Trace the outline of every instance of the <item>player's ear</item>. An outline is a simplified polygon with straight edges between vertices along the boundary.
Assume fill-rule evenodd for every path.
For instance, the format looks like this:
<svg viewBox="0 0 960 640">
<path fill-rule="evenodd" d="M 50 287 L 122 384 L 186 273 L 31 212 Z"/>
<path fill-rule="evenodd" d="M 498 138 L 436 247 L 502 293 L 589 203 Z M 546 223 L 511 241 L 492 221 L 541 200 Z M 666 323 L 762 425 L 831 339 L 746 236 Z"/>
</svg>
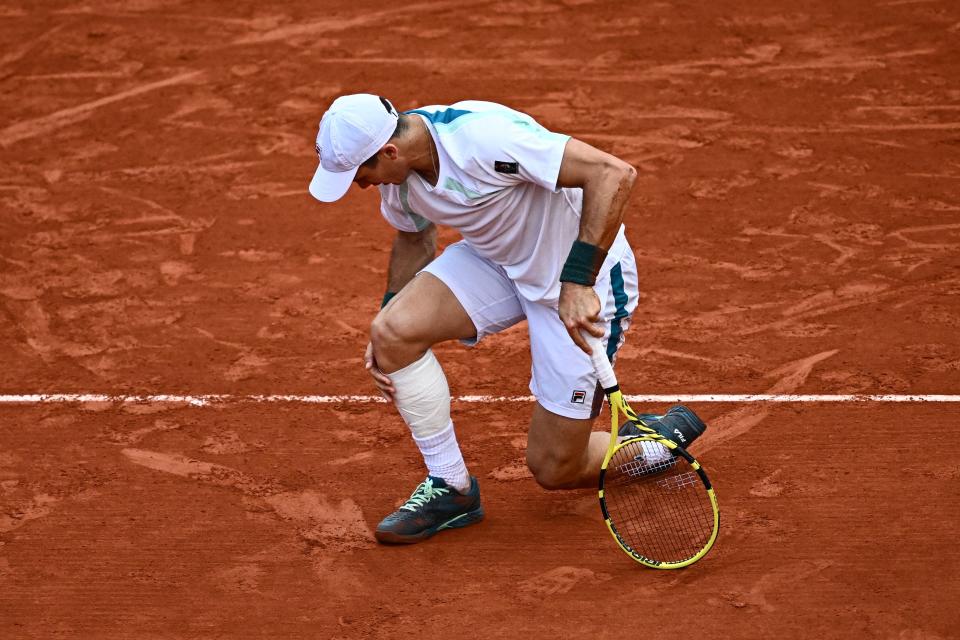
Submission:
<svg viewBox="0 0 960 640">
<path fill-rule="evenodd" d="M 392 160 L 396 160 L 399 156 L 399 151 L 398 147 L 394 144 L 388 142 L 379 152 L 384 155 L 387 159 Z"/>
</svg>

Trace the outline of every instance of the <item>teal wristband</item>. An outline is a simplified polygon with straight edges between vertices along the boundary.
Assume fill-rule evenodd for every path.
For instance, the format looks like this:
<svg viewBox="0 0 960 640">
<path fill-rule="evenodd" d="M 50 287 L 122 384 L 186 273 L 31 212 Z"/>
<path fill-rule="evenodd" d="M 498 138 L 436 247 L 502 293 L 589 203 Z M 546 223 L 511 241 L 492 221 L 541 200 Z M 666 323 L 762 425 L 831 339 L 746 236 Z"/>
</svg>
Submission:
<svg viewBox="0 0 960 640">
<path fill-rule="evenodd" d="M 570 282 L 587 286 L 593 286 L 607 255 L 607 251 L 597 246 L 581 241 L 575 240 L 561 272 L 559 280 L 563 282 Z"/>
<path fill-rule="evenodd" d="M 388 291 L 384 294 L 380 308 L 382 309 L 388 304 L 391 299 L 398 294 L 395 292 Z"/>
</svg>

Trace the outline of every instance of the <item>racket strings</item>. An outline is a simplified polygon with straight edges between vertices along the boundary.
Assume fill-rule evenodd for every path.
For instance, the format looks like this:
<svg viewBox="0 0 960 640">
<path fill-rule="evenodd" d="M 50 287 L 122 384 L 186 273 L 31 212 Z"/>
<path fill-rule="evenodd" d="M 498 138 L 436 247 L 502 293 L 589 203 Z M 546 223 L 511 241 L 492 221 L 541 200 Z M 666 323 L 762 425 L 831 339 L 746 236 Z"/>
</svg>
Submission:
<svg viewBox="0 0 960 640">
<path fill-rule="evenodd" d="M 615 506 L 608 505 L 612 520 L 624 542 L 634 550 L 646 557 L 664 562 L 680 562 L 695 555 L 707 542 L 712 523 L 705 517 L 698 521 L 682 509 L 670 504 L 673 499 L 662 496 L 646 501 L 633 494 L 625 500 L 618 500 Z"/>
<path fill-rule="evenodd" d="M 652 459 L 648 456 L 640 457 L 627 461 L 618 467 L 619 471 L 633 477 L 642 477 L 657 474 L 668 469 L 674 465 L 675 459 L 671 454 L 669 458 Z"/>
<path fill-rule="evenodd" d="M 647 464 L 644 457 L 647 441 L 637 440 L 624 445 L 615 453 L 608 466 L 608 476 L 604 484 L 604 493 L 609 515 L 623 542 L 645 557 L 665 562 L 679 562 L 694 556 L 705 546 L 711 537 L 714 524 L 712 504 L 699 476 L 684 459 L 675 457 Z"/>
</svg>

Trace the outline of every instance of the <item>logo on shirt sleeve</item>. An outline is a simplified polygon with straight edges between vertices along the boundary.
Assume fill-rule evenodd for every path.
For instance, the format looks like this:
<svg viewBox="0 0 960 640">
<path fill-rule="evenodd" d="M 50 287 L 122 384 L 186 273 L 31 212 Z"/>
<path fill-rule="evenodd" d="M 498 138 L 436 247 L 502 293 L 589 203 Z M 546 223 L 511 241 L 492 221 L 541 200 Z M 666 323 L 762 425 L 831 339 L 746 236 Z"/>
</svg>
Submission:
<svg viewBox="0 0 960 640">
<path fill-rule="evenodd" d="M 507 174 L 519 174 L 519 162 L 495 161 L 494 164 L 494 168 L 496 172 Z"/>
</svg>

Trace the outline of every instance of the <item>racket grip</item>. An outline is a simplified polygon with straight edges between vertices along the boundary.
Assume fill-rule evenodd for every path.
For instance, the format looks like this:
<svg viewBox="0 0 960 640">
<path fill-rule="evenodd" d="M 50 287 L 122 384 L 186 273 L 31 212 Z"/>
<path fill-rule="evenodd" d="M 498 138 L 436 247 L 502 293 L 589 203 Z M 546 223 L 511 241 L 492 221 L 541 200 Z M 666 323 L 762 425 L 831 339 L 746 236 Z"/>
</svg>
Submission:
<svg viewBox="0 0 960 640">
<path fill-rule="evenodd" d="M 598 377 L 601 386 L 606 393 L 618 385 L 617 379 L 614 373 L 613 368 L 607 356 L 601 340 L 590 334 L 586 333 L 581 333 L 592 350 L 591 360 Z"/>
</svg>

